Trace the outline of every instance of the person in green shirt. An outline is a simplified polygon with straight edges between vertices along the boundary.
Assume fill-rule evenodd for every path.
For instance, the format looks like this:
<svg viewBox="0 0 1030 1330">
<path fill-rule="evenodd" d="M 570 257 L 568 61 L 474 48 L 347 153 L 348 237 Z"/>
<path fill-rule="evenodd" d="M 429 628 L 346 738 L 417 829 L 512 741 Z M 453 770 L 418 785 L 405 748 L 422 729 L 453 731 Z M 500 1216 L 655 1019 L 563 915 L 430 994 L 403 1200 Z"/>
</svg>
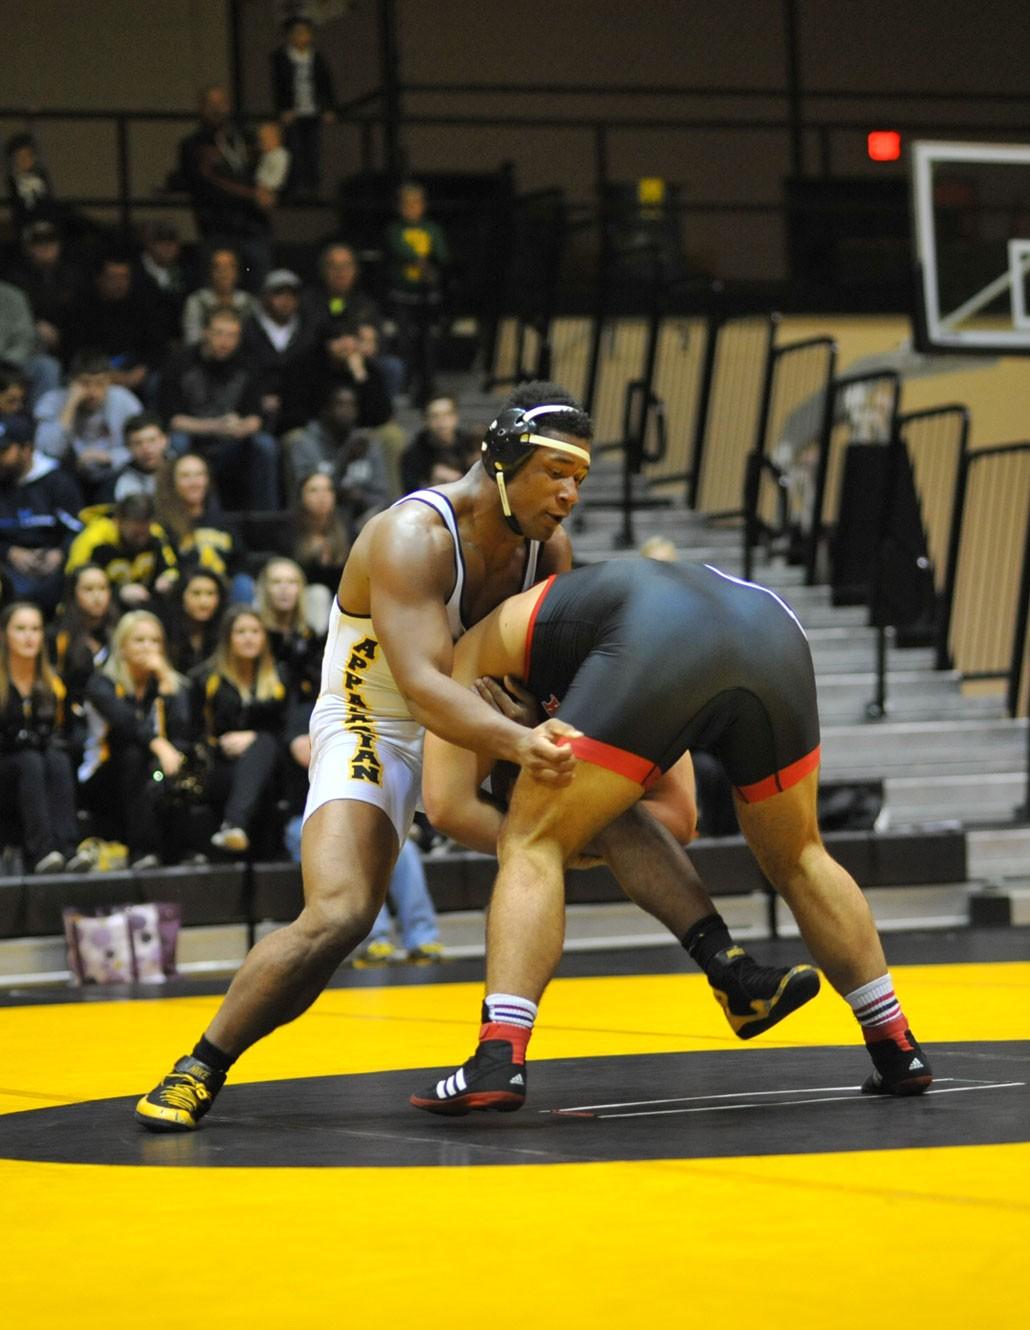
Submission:
<svg viewBox="0 0 1030 1330">
<path fill-rule="evenodd" d="M 439 317 L 443 286 L 443 275 L 449 262 L 447 242 L 442 227 L 427 216 L 426 190 L 416 182 L 404 182 L 397 191 L 397 216 L 387 227 L 385 246 L 388 264 L 391 304 L 398 331 L 399 351 L 409 366 L 408 394 L 413 403 L 424 405 L 434 393 L 435 346 L 439 333 Z"/>
</svg>

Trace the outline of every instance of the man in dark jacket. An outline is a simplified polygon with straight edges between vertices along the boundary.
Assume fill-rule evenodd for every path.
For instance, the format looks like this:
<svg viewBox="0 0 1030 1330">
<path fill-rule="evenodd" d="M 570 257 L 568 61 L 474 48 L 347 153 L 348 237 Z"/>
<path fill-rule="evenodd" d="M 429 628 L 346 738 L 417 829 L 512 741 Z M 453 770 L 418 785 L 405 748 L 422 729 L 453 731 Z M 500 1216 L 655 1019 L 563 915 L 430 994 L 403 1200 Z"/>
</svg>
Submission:
<svg viewBox="0 0 1030 1330">
<path fill-rule="evenodd" d="M 244 323 L 241 353 L 249 368 L 256 374 L 261 388 L 263 414 L 278 434 L 302 426 L 310 413 L 306 369 L 316 347 L 317 331 L 315 315 L 301 302 L 302 282 L 296 274 L 286 269 L 276 269 L 266 277 L 262 287 L 259 306 Z"/>
<path fill-rule="evenodd" d="M 34 451 L 32 421 L 26 416 L 0 416 L 0 572 L 15 598 L 31 600 L 47 613 L 55 609 L 62 593 L 65 556 L 74 536 L 83 528 L 77 515 L 82 499 L 75 479 L 52 459 Z"/>
<path fill-rule="evenodd" d="M 286 144 L 292 158 L 289 188 L 293 193 L 318 191 L 320 184 L 320 128 L 322 123 L 331 123 L 335 118 L 336 97 L 330 70 L 323 56 L 314 47 L 313 23 L 301 16 L 293 16 L 284 23 L 284 43 L 272 53 L 272 78 L 275 109 L 285 130 Z"/>
</svg>

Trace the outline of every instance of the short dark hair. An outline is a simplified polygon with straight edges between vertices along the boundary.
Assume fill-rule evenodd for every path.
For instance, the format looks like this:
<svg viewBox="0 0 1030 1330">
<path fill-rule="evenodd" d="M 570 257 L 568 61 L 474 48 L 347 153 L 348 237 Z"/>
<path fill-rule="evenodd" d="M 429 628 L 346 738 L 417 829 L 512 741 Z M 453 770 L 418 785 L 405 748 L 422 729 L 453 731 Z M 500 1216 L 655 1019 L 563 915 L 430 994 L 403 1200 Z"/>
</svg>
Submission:
<svg viewBox="0 0 1030 1330">
<path fill-rule="evenodd" d="M 527 411 L 543 405 L 551 405 L 569 407 L 574 409 L 535 417 L 532 424 L 539 428 L 550 428 L 588 440 L 593 438 L 593 424 L 590 417 L 568 391 L 559 384 L 548 381 L 528 381 L 515 388 L 505 403 L 505 408 L 517 407 Z"/>
<path fill-rule="evenodd" d="M 11 362 L 0 360 L 0 392 L 5 392 L 11 387 L 19 385 L 28 393 L 30 387 L 29 383 L 21 369 Z"/>
<path fill-rule="evenodd" d="M 82 375 L 109 374 L 111 369 L 110 358 L 106 353 L 95 348 L 83 348 L 75 353 L 70 361 L 69 372 L 69 379 L 75 379 Z"/>
<path fill-rule="evenodd" d="M 5 148 L 7 159 L 13 158 L 14 154 L 21 149 L 27 147 L 37 150 L 37 144 L 33 134 L 23 131 L 11 135 L 7 140 Z"/>
<path fill-rule="evenodd" d="M 159 415 L 152 411 L 142 411 L 126 419 L 123 428 L 123 436 L 127 444 L 132 435 L 150 427 L 155 427 L 163 431 L 164 425 Z"/>
<path fill-rule="evenodd" d="M 154 502 L 150 495 L 137 492 L 125 496 L 116 503 L 114 509 L 114 517 L 116 521 L 152 521 L 154 517 Z"/>
<path fill-rule="evenodd" d="M 305 26 L 314 31 L 314 24 L 312 20 L 302 14 L 294 14 L 284 20 L 282 24 L 282 30 L 287 36 L 296 27 L 301 25 Z"/>
</svg>

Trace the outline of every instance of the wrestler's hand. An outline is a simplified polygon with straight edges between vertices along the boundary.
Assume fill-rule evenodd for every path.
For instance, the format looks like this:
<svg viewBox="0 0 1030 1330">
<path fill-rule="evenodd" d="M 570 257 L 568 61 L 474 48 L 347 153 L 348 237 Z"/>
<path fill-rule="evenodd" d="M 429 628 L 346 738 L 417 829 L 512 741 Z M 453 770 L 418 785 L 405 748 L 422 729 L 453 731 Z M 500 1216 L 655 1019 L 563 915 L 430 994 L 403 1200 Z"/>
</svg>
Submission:
<svg viewBox="0 0 1030 1330">
<path fill-rule="evenodd" d="M 475 680 L 471 687 L 482 699 L 507 718 L 526 727 L 535 726 L 539 720 L 540 712 L 535 696 L 511 675 L 505 675 L 503 688 L 492 676 L 484 676 Z"/>
<path fill-rule="evenodd" d="M 521 769 L 540 782 L 558 787 L 566 785 L 571 781 L 577 759 L 567 743 L 559 743 L 559 740 L 581 737 L 582 733 L 561 720 L 550 719 L 526 732 L 519 744 L 514 760 Z"/>
</svg>

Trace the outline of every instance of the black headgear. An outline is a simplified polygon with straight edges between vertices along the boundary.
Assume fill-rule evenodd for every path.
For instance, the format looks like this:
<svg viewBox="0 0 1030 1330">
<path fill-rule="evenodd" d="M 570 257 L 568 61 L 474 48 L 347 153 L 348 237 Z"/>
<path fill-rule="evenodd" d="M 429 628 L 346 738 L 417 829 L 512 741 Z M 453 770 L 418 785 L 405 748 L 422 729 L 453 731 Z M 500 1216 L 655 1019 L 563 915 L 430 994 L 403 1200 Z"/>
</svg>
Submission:
<svg viewBox="0 0 1030 1330">
<path fill-rule="evenodd" d="M 513 530 L 520 531 L 517 521 L 512 516 L 504 478 L 513 474 L 528 460 L 535 446 L 545 446 L 571 455 L 590 464 L 590 452 L 585 448 L 550 438 L 533 432 L 533 423 L 536 417 L 549 415 L 561 412 L 579 414 L 579 408 L 565 404 L 543 404 L 527 410 L 520 407 L 509 407 L 500 412 L 488 428 L 482 446 L 484 465 L 497 482 L 505 517 Z"/>
</svg>

